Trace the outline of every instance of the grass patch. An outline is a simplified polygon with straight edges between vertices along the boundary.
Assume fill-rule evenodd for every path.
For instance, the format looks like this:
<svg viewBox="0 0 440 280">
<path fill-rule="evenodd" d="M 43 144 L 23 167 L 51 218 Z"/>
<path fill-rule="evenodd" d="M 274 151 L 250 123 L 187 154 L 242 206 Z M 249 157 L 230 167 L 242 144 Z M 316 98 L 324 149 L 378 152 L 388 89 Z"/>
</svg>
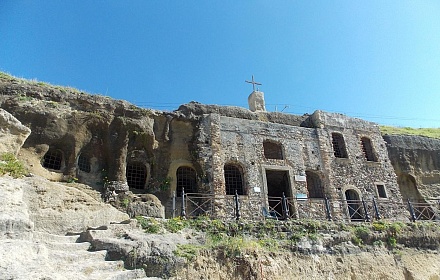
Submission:
<svg viewBox="0 0 440 280">
<path fill-rule="evenodd" d="M 380 127 L 380 128 L 382 135 L 410 135 L 425 136 L 427 137 L 440 139 L 440 128 L 419 128 L 403 127 L 381 126 Z"/>
</svg>

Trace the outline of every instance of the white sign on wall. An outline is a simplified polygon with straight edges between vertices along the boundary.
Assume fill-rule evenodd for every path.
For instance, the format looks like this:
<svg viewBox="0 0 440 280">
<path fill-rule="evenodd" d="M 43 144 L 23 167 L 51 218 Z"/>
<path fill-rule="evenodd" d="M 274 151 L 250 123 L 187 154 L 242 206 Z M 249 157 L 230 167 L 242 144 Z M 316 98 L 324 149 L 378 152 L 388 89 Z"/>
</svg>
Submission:
<svg viewBox="0 0 440 280">
<path fill-rule="evenodd" d="M 260 193 L 261 191 L 260 187 L 255 187 L 253 188 L 255 193 Z"/>
<path fill-rule="evenodd" d="M 306 176 L 300 175 L 296 175 L 294 176 L 295 180 L 295 181 L 300 182 L 306 182 Z"/>
</svg>

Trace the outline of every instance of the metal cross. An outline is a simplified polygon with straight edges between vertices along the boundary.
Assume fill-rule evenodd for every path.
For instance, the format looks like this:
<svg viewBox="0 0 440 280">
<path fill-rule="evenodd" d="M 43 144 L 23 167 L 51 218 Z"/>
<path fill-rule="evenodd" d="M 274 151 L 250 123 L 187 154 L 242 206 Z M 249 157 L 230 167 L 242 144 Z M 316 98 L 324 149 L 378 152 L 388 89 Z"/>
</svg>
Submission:
<svg viewBox="0 0 440 280">
<path fill-rule="evenodd" d="M 255 91 L 255 85 L 261 85 L 263 84 L 254 81 L 254 77 L 252 74 L 252 79 L 251 81 L 245 80 L 246 83 L 251 83 L 253 86 L 253 91 Z"/>
</svg>

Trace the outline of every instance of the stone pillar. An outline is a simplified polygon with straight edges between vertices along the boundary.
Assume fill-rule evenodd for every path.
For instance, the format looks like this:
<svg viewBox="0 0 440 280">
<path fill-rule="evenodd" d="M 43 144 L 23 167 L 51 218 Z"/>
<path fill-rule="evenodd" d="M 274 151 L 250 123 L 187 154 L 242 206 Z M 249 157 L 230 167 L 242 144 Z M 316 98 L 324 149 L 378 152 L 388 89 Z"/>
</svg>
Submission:
<svg viewBox="0 0 440 280">
<path fill-rule="evenodd" d="M 249 109 L 253 112 L 262 112 L 266 111 L 265 107 L 264 94 L 263 92 L 258 91 L 254 91 L 249 95 L 248 99 Z"/>
<path fill-rule="evenodd" d="M 211 141 L 212 160 L 212 164 L 213 188 L 212 190 L 214 194 L 218 194 L 223 195 L 225 194 L 225 189 L 223 175 L 223 164 L 221 156 L 221 142 L 220 115 L 216 114 L 211 114 L 210 117 Z"/>
</svg>

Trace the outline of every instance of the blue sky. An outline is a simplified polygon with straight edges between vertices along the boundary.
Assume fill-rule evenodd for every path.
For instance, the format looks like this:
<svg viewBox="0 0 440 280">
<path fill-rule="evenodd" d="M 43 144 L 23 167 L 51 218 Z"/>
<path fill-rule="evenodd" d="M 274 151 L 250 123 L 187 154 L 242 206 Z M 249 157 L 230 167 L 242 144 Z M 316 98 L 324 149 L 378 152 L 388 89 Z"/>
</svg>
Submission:
<svg viewBox="0 0 440 280">
<path fill-rule="evenodd" d="M 311 113 L 316 109 L 342 113 L 383 124 L 417 127 L 440 127 L 440 1 L 194 1 L 118 1 L 0 0 L 0 70 L 19 77 L 47 82 L 52 84 L 70 86 L 89 92 L 126 100 L 140 106 L 165 110 L 176 110 L 180 104 L 195 101 L 208 104 L 230 105 L 247 107 L 247 96 L 252 92 L 252 86 L 243 82 L 254 75 L 264 93 L 267 111 L 282 111 L 295 114 Z"/>
</svg>

